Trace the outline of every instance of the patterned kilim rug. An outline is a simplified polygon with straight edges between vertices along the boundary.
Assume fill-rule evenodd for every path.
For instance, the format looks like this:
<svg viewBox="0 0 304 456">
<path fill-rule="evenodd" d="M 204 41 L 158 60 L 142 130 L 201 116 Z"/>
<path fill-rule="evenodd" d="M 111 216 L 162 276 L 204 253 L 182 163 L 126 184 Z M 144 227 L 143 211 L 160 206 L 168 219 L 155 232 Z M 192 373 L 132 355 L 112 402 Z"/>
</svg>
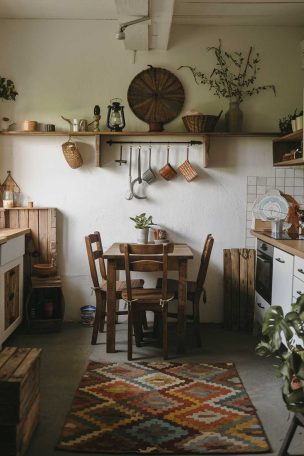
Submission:
<svg viewBox="0 0 304 456">
<path fill-rule="evenodd" d="M 90 362 L 75 395 L 71 411 L 66 420 L 57 449 L 81 452 L 115 453 L 201 454 L 213 453 L 224 454 L 260 453 L 271 451 L 268 442 L 250 399 L 245 390 L 233 364 L 229 363 L 195 364 L 164 362 L 157 362 L 104 363 Z"/>
</svg>

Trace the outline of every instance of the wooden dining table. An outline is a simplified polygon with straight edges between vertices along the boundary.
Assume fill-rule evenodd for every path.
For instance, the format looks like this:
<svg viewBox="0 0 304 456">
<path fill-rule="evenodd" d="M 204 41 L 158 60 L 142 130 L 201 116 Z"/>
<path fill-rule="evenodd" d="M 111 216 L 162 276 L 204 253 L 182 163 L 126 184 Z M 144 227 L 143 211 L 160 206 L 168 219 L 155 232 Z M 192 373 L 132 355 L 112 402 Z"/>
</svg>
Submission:
<svg viewBox="0 0 304 456">
<path fill-rule="evenodd" d="M 177 331 L 177 352 L 182 354 L 185 350 L 185 310 L 187 299 L 187 272 L 188 260 L 193 259 L 193 254 L 190 248 L 187 244 L 174 244 L 173 252 L 168 254 L 168 271 L 178 271 L 179 286 L 178 287 L 178 308 Z M 124 264 L 124 256 L 120 249 L 121 243 L 118 242 L 113 244 L 104 252 L 103 256 L 107 261 L 107 330 L 106 351 L 109 353 L 115 353 L 115 340 L 116 336 L 115 332 L 116 316 L 116 271 L 125 269 Z M 157 259 L 157 255 L 151 255 L 151 259 Z"/>
</svg>

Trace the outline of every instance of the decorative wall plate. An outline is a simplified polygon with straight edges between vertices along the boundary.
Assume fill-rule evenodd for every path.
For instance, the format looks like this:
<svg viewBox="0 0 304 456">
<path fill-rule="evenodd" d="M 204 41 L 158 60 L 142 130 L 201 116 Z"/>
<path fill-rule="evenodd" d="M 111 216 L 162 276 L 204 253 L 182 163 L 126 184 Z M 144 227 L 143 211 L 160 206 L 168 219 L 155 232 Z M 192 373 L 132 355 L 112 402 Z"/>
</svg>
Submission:
<svg viewBox="0 0 304 456">
<path fill-rule="evenodd" d="M 284 220 L 288 214 L 289 204 L 287 200 L 282 196 L 281 196 L 279 191 L 273 190 L 264 195 L 258 198 L 254 204 L 253 211 L 254 215 L 260 219 L 264 221 L 271 220 Z"/>
<path fill-rule="evenodd" d="M 127 96 L 129 105 L 133 113 L 141 120 L 149 124 L 150 131 L 163 131 L 163 124 L 170 122 L 179 114 L 183 106 L 185 97 L 183 87 L 180 81 L 174 74 L 167 70 L 162 68 L 156 68 L 149 65 L 150 68 L 139 73 L 135 77 L 131 82 L 129 87 Z"/>
</svg>

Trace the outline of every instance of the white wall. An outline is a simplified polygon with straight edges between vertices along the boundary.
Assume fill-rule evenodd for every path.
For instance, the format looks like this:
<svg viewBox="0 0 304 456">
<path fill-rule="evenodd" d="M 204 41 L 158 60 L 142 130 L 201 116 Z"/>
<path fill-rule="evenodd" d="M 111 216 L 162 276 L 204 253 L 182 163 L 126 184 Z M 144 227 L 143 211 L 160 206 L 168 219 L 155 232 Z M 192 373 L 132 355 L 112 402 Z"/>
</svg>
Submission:
<svg viewBox="0 0 304 456">
<path fill-rule="evenodd" d="M 93 138 L 79 141 L 85 165 L 81 169 L 71 170 L 63 159 L 61 148 L 64 138 L 16 138 L 0 137 L 0 182 L 4 181 L 8 168 L 24 193 L 24 200 L 33 200 L 36 206 L 55 206 L 60 211 L 58 228 L 60 269 L 64 279 L 67 318 L 79 319 L 79 306 L 95 301 L 90 292 L 90 282 L 84 244 L 84 235 L 97 229 L 101 231 L 105 247 L 118 240 L 135 240 L 135 234 L 128 217 L 144 211 L 153 215 L 154 220 L 167 228 L 173 240 L 189 242 L 196 256 L 189 269 L 189 278 L 194 278 L 204 239 L 208 232 L 214 233 L 215 241 L 207 283 L 208 301 L 203 317 L 204 321 L 220 321 L 222 317 L 222 248 L 244 247 L 246 232 L 246 190 L 247 176 L 269 176 L 272 171 L 272 151 L 270 139 L 239 138 L 212 140 L 210 168 L 202 169 L 200 148 L 193 148 L 190 157 L 193 164 L 199 171 L 199 178 L 188 184 L 181 176 L 168 183 L 160 179 L 148 189 L 149 200 L 127 202 L 124 197 L 127 186 L 127 166 L 118 167 L 113 161 L 119 154 L 118 148 L 105 148 L 102 169 L 94 167 Z M 303 29 L 295 28 L 220 27 L 174 26 L 169 51 L 138 52 L 134 65 L 132 52 L 123 51 L 123 43 L 115 40 L 116 23 L 92 21 L 4 21 L 0 22 L 0 48 L 1 74 L 9 76 L 15 81 L 19 94 L 17 101 L 0 103 L 0 116 L 7 114 L 16 121 L 27 119 L 56 124 L 58 128 L 65 129 L 65 122 L 60 119 L 60 115 L 90 118 L 95 104 L 100 104 L 102 112 L 102 125 L 104 129 L 107 105 L 112 97 L 121 97 L 126 105 L 127 130 L 147 130 L 147 126 L 136 118 L 127 107 L 126 92 L 132 78 L 149 64 L 164 67 L 174 72 L 182 81 L 186 94 L 185 110 L 196 109 L 212 114 L 227 109 L 227 101 L 215 97 L 204 87 L 195 85 L 191 75 L 186 70 L 176 71 L 180 65 L 195 65 L 204 72 L 211 69 L 214 58 L 205 48 L 217 43 L 218 38 L 222 38 L 224 45 L 231 50 L 241 49 L 245 51 L 253 44 L 262 57 L 259 83 L 275 83 L 277 90 L 276 97 L 269 91 L 245 101 L 242 106 L 245 119 L 244 130 L 277 131 L 279 118 L 302 105 L 303 72 L 300 68 L 300 42 L 303 38 Z M 157 146 L 153 150 L 153 166 L 158 170 L 165 162 L 164 150 Z M 176 147 L 170 158 L 172 165 L 177 166 L 185 159 L 185 147 Z M 182 122 L 180 117 L 165 127 L 169 131 L 183 130 Z M 144 155 L 144 168 L 148 164 Z"/>
</svg>

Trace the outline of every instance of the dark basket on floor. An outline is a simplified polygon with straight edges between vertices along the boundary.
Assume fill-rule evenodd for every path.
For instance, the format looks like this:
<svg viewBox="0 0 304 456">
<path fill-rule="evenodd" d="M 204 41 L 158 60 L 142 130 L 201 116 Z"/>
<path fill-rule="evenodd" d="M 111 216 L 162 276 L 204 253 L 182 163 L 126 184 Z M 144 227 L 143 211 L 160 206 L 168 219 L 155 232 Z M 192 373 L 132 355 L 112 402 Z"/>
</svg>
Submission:
<svg viewBox="0 0 304 456">
<path fill-rule="evenodd" d="M 185 127 L 188 132 L 195 133 L 211 132 L 215 130 L 214 129 L 222 113 L 222 110 L 221 112 L 218 116 L 212 115 L 187 115 L 182 117 Z"/>
</svg>

